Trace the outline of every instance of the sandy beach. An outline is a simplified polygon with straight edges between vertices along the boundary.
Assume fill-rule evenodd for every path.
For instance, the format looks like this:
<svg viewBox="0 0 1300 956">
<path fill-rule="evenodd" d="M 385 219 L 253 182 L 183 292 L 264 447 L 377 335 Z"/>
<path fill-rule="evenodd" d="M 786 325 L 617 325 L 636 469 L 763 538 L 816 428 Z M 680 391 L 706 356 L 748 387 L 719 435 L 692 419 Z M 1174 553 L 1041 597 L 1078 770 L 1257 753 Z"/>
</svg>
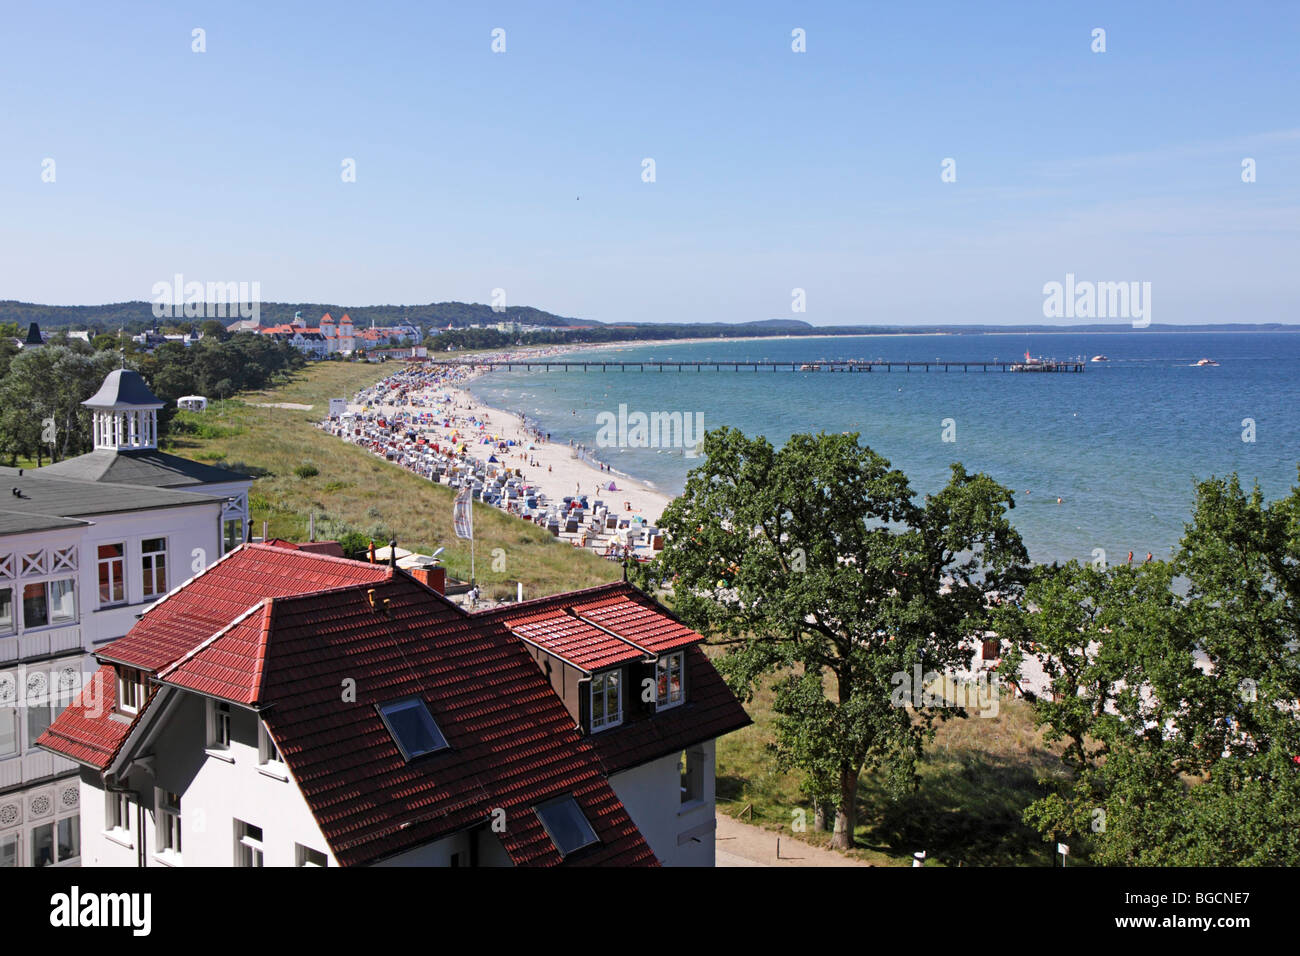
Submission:
<svg viewBox="0 0 1300 956">
<path fill-rule="evenodd" d="M 478 501 L 550 527 L 559 539 L 609 557 L 628 552 L 641 561 L 649 560 L 655 551 L 653 530 L 671 498 L 660 491 L 616 470 L 580 446 L 551 441 L 540 425 L 507 411 L 483 404 L 465 386 L 483 372 L 471 366 L 438 367 L 412 362 L 349 399 L 347 414 L 322 421 L 319 427 L 421 477 L 458 487 L 473 484 Z M 527 350 L 528 355 L 558 354 L 559 348 Z M 495 353 L 491 358 L 518 357 L 521 352 Z M 565 497 L 586 500 L 571 504 Z"/>
</svg>

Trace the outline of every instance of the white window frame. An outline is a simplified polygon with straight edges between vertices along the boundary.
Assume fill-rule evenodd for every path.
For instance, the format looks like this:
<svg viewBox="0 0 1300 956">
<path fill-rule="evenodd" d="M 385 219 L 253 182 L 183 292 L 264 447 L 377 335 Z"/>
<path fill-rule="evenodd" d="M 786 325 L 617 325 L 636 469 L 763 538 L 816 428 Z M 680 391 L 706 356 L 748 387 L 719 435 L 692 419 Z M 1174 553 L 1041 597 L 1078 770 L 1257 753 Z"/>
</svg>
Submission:
<svg viewBox="0 0 1300 956">
<path fill-rule="evenodd" d="M 140 561 L 144 598 L 158 598 L 168 593 L 166 579 L 167 575 L 168 539 L 164 536 L 156 538 L 142 539 Z M 162 541 L 161 550 L 144 550 L 149 541 Z M 162 585 L 158 587 L 159 558 L 161 558 L 161 572 L 163 579 Z"/>
<path fill-rule="evenodd" d="M 0 834 L 0 843 L 11 841 L 14 847 L 14 861 L 13 866 L 19 868 L 23 866 L 23 848 L 25 832 L 23 829 L 19 828 L 6 833 Z"/>
<path fill-rule="evenodd" d="M 685 651 L 679 651 L 660 656 L 656 664 L 656 711 L 663 710 L 678 706 L 684 703 L 686 698 L 685 669 Z M 678 677 L 678 689 L 677 700 L 673 699 L 671 682 L 672 678 L 672 667 L 676 662 Z M 659 678 L 661 671 L 666 671 L 664 686 L 666 693 L 666 697 L 659 694 Z"/>
<path fill-rule="evenodd" d="M 592 675 L 590 685 L 589 714 L 592 733 L 621 725 L 623 721 L 623 685 L 621 668 Z M 606 702 L 608 695 L 608 684 L 611 679 L 615 682 L 617 693 L 617 712 L 611 717 L 606 710 Z M 598 723 L 596 710 L 597 690 L 599 686 L 602 715 Z"/>
<path fill-rule="evenodd" d="M 155 790 L 157 852 L 154 856 L 161 861 L 173 865 L 182 859 L 183 843 L 181 795 L 159 788 Z"/>
<path fill-rule="evenodd" d="M 126 542 L 103 542 L 95 545 L 96 563 L 96 584 L 100 607 L 115 607 L 127 604 L 130 597 L 127 585 L 126 566 L 128 551 Z M 109 566 L 109 597 L 105 598 L 102 591 L 101 578 L 101 570 L 105 565 Z M 122 551 L 121 555 L 107 558 L 98 556 L 100 547 L 120 547 Z M 121 573 L 120 583 L 116 580 L 112 573 L 112 567 L 115 563 L 120 565 Z M 118 599 L 112 597 L 115 582 L 120 584 L 122 597 Z"/>
<path fill-rule="evenodd" d="M 207 701 L 207 714 L 206 749 L 209 754 L 233 761 L 230 755 L 232 735 L 233 715 L 230 703 L 210 697 Z"/>
<path fill-rule="evenodd" d="M 323 868 L 328 867 L 328 854 L 310 847 L 295 843 L 295 866 L 301 868 Z M 319 856 L 321 862 L 314 862 L 310 857 Z"/>
<path fill-rule="evenodd" d="M 259 721 L 259 741 L 258 746 L 259 758 L 259 771 L 269 776 L 282 780 L 288 780 L 287 768 L 282 755 L 264 723 Z"/>
<path fill-rule="evenodd" d="M 106 802 L 104 836 L 129 848 L 133 847 L 132 839 L 133 835 L 135 803 L 136 798 L 134 792 L 107 790 L 105 794 Z"/>
<path fill-rule="evenodd" d="M 18 632 L 21 603 L 19 599 L 20 595 L 17 582 L 11 581 L 0 581 L 0 590 L 5 590 L 9 592 L 9 619 L 7 623 L 0 623 L 0 636 L 11 636 Z"/>
<path fill-rule="evenodd" d="M 240 820 L 235 820 L 235 843 L 234 866 L 238 868 L 264 868 L 265 862 L 264 829 Z M 263 834 L 261 838 L 253 836 L 251 832 L 254 828 Z"/>
<path fill-rule="evenodd" d="M 117 691 L 117 709 L 122 713 L 134 716 L 139 713 L 144 704 L 147 697 L 145 675 L 141 671 L 130 668 L 120 667 L 116 669 Z"/>
<path fill-rule="evenodd" d="M 693 795 L 689 791 L 689 786 L 680 786 L 680 809 L 684 811 L 701 805 L 705 798 L 705 772 L 707 763 L 706 754 L 703 748 L 697 745 L 683 750 L 679 755 L 679 779 L 684 776 L 698 789 L 698 793 Z"/>
</svg>

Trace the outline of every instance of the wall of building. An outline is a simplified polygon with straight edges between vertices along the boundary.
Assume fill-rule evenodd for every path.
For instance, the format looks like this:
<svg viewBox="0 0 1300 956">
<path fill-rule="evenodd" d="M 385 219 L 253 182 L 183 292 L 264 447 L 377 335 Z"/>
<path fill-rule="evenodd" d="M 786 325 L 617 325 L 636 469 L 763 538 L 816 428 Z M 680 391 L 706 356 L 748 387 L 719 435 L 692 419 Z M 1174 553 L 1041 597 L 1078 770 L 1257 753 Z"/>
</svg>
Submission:
<svg viewBox="0 0 1300 956">
<path fill-rule="evenodd" d="M 678 752 L 609 777 L 609 782 L 662 865 L 711 867 L 715 865 L 715 741 L 710 740 L 698 745 L 703 754 L 702 800 L 689 804 L 682 804 Z"/>
</svg>

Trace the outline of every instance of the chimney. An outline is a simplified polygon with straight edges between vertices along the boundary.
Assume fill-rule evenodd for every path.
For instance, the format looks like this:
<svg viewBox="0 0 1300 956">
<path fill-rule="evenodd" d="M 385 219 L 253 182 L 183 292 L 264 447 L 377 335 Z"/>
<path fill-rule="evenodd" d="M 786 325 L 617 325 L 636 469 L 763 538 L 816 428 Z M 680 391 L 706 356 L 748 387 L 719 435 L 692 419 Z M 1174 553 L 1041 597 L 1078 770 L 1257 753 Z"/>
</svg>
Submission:
<svg viewBox="0 0 1300 956">
<path fill-rule="evenodd" d="M 389 562 L 390 568 L 395 571 L 397 568 L 397 555 L 396 557 L 397 544 L 396 539 L 392 538 L 389 542 L 389 547 L 390 551 Z"/>
<path fill-rule="evenodd" d="M 446 594 L 446 575 L 445 568 L 440 566 L 421 568 L 409 568 L 409 573 L 413 578 L 441 594 Z"/>
</svg>

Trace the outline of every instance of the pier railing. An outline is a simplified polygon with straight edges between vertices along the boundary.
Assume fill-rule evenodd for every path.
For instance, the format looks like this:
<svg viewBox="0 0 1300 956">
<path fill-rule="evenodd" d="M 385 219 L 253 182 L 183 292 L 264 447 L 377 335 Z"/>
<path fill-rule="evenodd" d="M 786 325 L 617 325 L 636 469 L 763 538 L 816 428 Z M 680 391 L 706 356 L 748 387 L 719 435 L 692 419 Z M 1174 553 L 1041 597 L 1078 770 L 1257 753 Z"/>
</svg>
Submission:
<svg viewBox="0 0 1300 956">
<path fill-rule="evenodd" d="M 1085 369 L 1084 360 L 984 361 L 915 361 L 905 360 L 835 361 L 767 361 L 702 360 L 692 361 L 654 360 L 634 361 L 603 360 L 585 361 L 524 359 L 504 360 L 467 360 L 430 360 L 428 366 L 453 368 L 460 367 L 494 370 L 597 371 L 659 371 L 724 371 L 835 373 L 912 372 L 997 372 L 1083 373 Z"/>
</svg>

